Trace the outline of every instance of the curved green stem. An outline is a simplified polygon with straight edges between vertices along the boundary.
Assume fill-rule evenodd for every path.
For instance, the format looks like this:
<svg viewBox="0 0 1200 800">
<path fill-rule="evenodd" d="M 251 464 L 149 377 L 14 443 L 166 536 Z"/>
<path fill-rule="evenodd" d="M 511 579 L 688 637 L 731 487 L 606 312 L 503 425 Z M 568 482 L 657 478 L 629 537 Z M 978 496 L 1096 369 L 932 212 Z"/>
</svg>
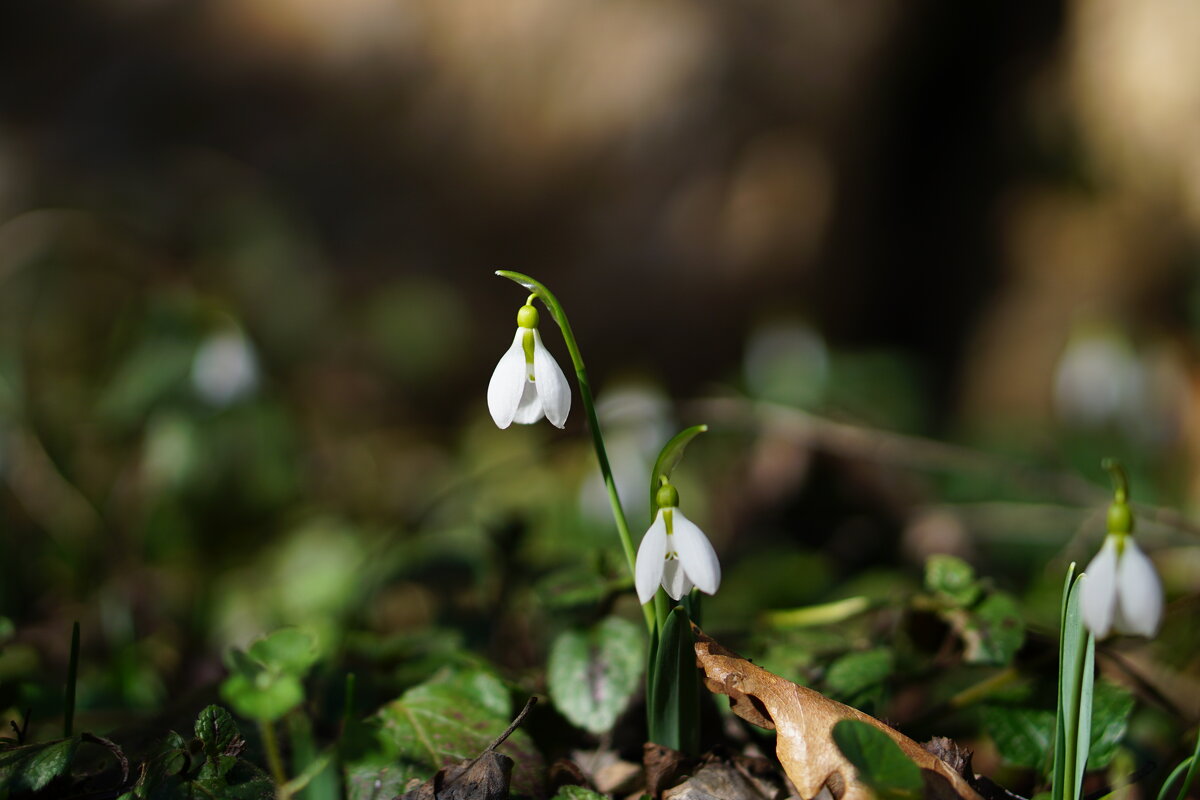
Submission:
<svg viewBox="0 0 1200 800">
<path fill-rule="evenodd" d="M 1123 466 L 1119 460 L 1115 458 L 1109 457 L 1102 460 L 1102 468 L 1109 472 L 1113 482 L 1114 490 L 1114 496 L 1118 502 L 1123 503 L 1128 501 L 1128 479 Z"/>
<path fill-rule="evenodd" d="M 506 270 L 498 270 L 495 274 L 509 279 L 526 288 L 532 296 L 540 299 L 561 331 L 575 371 L 581 399 L 585 409 L 597 459 L 607 491 L 614 519 L 629 568 L 631 577 L 635 577 L 636 554 L 625 515 L 615 484 L 605 447 L 588 378 L 581 354 L 565 312 L 555 296 L 541 283 L 523 274 Z M 651 635 L 655 633 L 655 616 L 648 603 L 641 608 Z"/>
<path fill-rule="evenodd" d="M 273 722 L 266 719 L 258 719 L 258 726 L 269 770 L 277 789 L 277 795 L 286 796 L 284 790 L 287 780 Z"/>
</svg>

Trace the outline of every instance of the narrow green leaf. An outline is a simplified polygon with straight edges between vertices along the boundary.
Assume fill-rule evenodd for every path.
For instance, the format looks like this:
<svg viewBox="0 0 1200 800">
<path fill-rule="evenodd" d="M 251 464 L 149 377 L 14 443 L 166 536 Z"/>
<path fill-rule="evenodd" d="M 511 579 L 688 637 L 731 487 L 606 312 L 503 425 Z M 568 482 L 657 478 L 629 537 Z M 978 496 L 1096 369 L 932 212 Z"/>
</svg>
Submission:
<svg viewBox="0 0 1200 800">
<path fill-rule="evenodd" d="M 659 481 L 660 477 L 669 477 L 682 458 L 684 451 L 691 440 L 708 429 L 708 425 L 698 425 L 687 428 L 675 435 L 661 450 L 650 477 L 650 517 L 652 521 L 658 513 L 657 494 L 660 485 Z"/>
<path fill-rule="evenodd" d="M 573 724 L 595 734 L 603 733 L 611 728 L 635 692 L 644 667 L 644 636 L 634 624 L 617 617 L 609 617 L 589 630 L 569 630 L 560 635 L 551 648 L 547 668 L 549 694 L 556 707 Z"/>
<path fill-rule="evenodd" d="M 1197 774 L 1197 768 L 1200 764 L 1200 732 L 1198 732 L 1197 739 L 1193 755 L 1186 758 L 1174 768 L 1160 789 L 1156 800 L 1166 800 L 1172 787 L 1186 771 L 1178 796 L 1176 800 L 1186 800 L 1192 784 Z"/>
<path fill-rule="evenodd" d="M 1084 661 L 1079 677 L 1077 724 L 1075 735 L 1076 756 L 1075 761 L 1075 788 L 1073 797 L 1077 798 L 1081 797 L 1083 777 L 1086 770 L 1091 741 L 1091 725 L 1093 706 L 1095 667 L 1094 663 L 1095 655 L 1094 636 L 1085 630 Z M 1074 608 L 1082 620 L 1077 602 Z M 1081 588 L 1077 581 L 1076 589 Z"/>
<path fill-rule="evenodd" d="M 1056 744 L 1056 760 L 1062 759 L 1061 785 L 1062 797 L 1077 800 L 1080 795 L 1090 742 L 1090 725 L 1094 675 L 1094 639 L 1083 624 L 1080 606 L 1082 592 L 1080 582 L 1077 578 L 1071 583 L 1068 594 L 1062 637 L 1062 653 L 1059 698 L 1062 709 L 1063 748 L 1060 752 Z M 1054 776 L 1058 777 L 1057 762 Z"/>
<path fill-rule="evenodd" d="M 880 800 L 916 800 L 922 797 L 924 783 L 920 769 L 887 734 L 871 725 L 857 720 L 844 719 L 833 725 L 832 738 L 845 757 L 854 765 L 860 781 L 870 787 Z"/>
<path fill-rule="evenodd" d="M 870 598 L 863 596 L 855 596 L 827 603 L 811 605 L 798 608 L 765 612 L 761 619 L 768 625 L 779 628 L 795 628 L 837 624 L 845 621 L 870 609 L 872 604 Z"/>
<path fill-rule="evenodd" d="M 1051 800 L 1061 800 L 1065 799 L 1067 737 L 1066 730 L 1067 721 L 1062 693 L 1066 668 L 1065 656 L 1067 632 L 1067 614 L 1069 597 L 1076 574 L 1076 563 L 1071 561 L 1065 577 L 1060 608 L 1060 630 L 1058 653 L 1058 694 L 1052 767 Z"/>
<path fill-rule="evenodd" d="M 1194 752 L 1190 759 L 1191 761 L 1187 774 L 1183 781 L 1177 800 L 1185 800 L 1197 776 L 1197 768 L 1200 767 L 1200 733 L 1198 733 L 1197 741 Z"/>
<path fill-rule="evenodd" d="M 668 615 L 661 632 L 656 660 L 651 680 L 653 687 L 648 692 L 650 703 L 648 708 L 650 741 L 694 755 L 699 749 L 698 713 L 699 684 L 694 651 L 694 641 L 687 613 L 682 606 L 676 606 Z"/>
</svg>

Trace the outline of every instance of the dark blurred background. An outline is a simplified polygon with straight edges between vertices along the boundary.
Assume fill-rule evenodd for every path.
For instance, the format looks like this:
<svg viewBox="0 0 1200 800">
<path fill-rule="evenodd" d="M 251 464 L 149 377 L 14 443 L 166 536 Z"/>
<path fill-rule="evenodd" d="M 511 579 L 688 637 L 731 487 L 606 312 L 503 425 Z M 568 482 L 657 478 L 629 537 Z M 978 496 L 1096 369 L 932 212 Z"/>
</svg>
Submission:
<svg viewBox="0 0 1200 800">
<path fill-rule="evenodd" d="M 841 577 L 807 583 L 783 572 L 760 599 L 730 599 L 722 620 L 837 594 L 837 582 L 876 562 L 915 565 L 928 550 L 960 552 L 1016 590 L 1028 588 L 1030 567 L 1087 557 L 1098 541 L 1105 453 L 1128 459 L 1138 499 L 1190 511 L 1200 499 L 1196 334 L 1200 308 L 1200 6 L 1170 0 L 1042 2 L 637 2 L 633 0 L 99 0 L 77 2 L 5 2 L 0 15 L 0 610 L 15 623 L 18 643 L 0 659 L 0 681 L 61 665 L 70 619 L 81 618 L 94 669 L 82 703 L 154 708 L 173 690 L 213 680 L 222 648 L 285 622 L 380 633 L 466 625 L 468 641 L 529 643 L 501 660 L 533 664 L 543 647 L 528 633 L 552 614 L 530 599 L 501 621 L 487 615 L 516 580 L 496 568 L 525 562 L 531 583 L 567 560 L 566 534 L 590 553 L 615 552 L 577 403 L 564 436 L 544 425 L 501 433 L 490 427 L 483 392 L 525 296 L 492 270 L 526 271 L 551 287 L 566 306 L 610 425 L 628 504 L 645 509 L 640 472 L 678 425 L 710 420 L 718 431 L 680 487 L 727 559 Z M 1196 536 L 1174 517 L 1145 531 L 1174 597 L 1197 593 Z M 564 366 L 562 339 L 546 320 L 543 335 Z"/>
</svg>

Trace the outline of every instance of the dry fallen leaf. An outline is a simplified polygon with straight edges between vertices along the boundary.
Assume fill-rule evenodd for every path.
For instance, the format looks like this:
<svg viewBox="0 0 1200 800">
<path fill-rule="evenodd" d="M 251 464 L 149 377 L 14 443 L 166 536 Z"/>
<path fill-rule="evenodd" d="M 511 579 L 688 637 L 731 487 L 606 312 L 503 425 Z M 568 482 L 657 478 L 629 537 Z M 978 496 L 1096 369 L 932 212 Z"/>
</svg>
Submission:
<svg viewBox="0 0 1200 800">
<path fill-rule="evenodd" d="M 873 726 L 887 734 L 922 771 L 928 796 L 982 800 L 962 776 L 919 744 L 872 717 L 767 671 L 727 650 L 695 627 L 697 661 L 705 676 L 705 685 L 711 692 L 729 695 L 731 709 L 744 719 L 761 727 L 777 730 L 777 757 L 802 798 L 812 799 L 827 785 L 834 797 L 840 800 L 870 800 L 872 793 L 857 777 L 855 769 L 832 740 L 831 730 L 842 719 L 858 720 Z"/>
</svg>

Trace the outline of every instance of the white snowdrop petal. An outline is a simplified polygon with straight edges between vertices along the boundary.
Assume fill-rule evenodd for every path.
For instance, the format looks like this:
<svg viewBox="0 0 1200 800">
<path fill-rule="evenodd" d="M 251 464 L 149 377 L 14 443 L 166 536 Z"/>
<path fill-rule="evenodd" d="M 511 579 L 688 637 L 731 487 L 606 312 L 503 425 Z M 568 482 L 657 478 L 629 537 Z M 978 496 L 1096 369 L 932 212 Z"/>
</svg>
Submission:
<svg viewBox="0 0 1200 800">
<path fill-rule="evenodd" d="M 667 547 L 667 537 L 661 510 L 641 540 L 635 562 L 635 585 L 639 600 L 643 604 L 651 601 L 661 582 L 663 577 Z"/>
<path fill-rule="evenodd" d="M 558 428 L 563 428 L 569 412 L 571 403 L 571 393 L 569 385 L 563 372 L 554 358 L 544 346 L 539 333 L 534 330 L 534 372 L 537 389 L 547 419 Z"/>
<path fill-rule="evenodd" d="M 664 590 L 672 599 L 677 601 L 689 591 L 690 585 L 684 568 L 676 557 L 665 561 L 662 582 Z"/>
<path fill-rule="evenodd" d="M 528 367 L 526 363 L 527 372 L 520 400 L 513 421 L 519 424 L 534 424 L 544 416 L 544 409 L 534 381 L 528 378 Z"/>
<path fill-rule="evenodd" d="M 1131 538 L 1127 538 L 1117 566 L 1116 583 L 1118 628 L 1121 632 L 1149 637 L 1153 637 L 1158 630 L 1163 608 L 1163 589 L 1153 564 Z"/>
<path fill-rule="evenodd" d="M 498 427 L 505 430 L 512 423 L 519 407 L 526 378 L 525 361 L 522 345 L 523 329 L 519 328 L 512 344 L 499 360 L 489 383 L 487 395 L 488 406 L 492 417 Z"/>
<path fill-rule="evenodd" d="M 710 542 L 701 530 L 681 513 L 676 507 L 672 512 L 673 516 L 673 535 L 675 547 L 684 570 L 689 580 L 704 592 L 710 594 L 715 594 L 719 586 L 721 575 L 719 560 Z"/>
<path fill-rule="evenodd" d="M 1099 639 L 1107 636 L 1112 627 L 1116 603 L 1117 554 L 1115 539 L 1109 535 L 1105 540 L 1100 551 L 1087 566 L 1084 571 L 1081 600 L 1081 611 L 1085 625 Z"/>
</svg>

